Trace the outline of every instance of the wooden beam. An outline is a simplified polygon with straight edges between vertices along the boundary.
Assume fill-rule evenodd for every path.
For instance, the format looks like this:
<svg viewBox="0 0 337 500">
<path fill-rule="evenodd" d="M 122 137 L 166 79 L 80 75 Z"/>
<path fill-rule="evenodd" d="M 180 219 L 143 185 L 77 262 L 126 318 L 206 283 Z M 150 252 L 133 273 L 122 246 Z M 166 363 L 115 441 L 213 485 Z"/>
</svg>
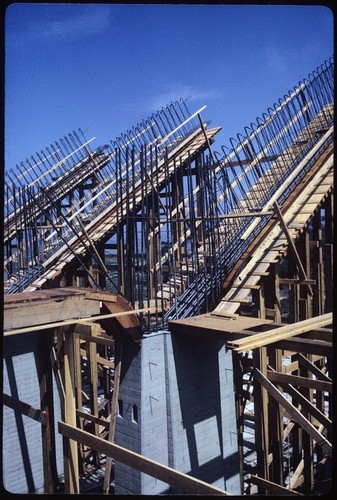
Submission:
<svg viewBox="0 0 337 500">
<path fill-rule="evenodd" d="M 54 400 L 53 387 L 52 368 L 49 355 L 53 346 L 53 331 L 48 331 L 45 335 L 37 337 L 38 365 L 38 373 L 40 393 L 40 402 L 41 410 L 46 413 L 46 424 L 41 427 L 43 467 L 44 489 L 44 494 L 49 494 L 56 493 L 57 487 L 57 476 L 56 453 L 54 413 Z"/>
<path fill-rule="evenodd" d="M 74 329 L 74 373 L 76 405 L 77 409 L 83 407 L 82 394 L 82 362 L 80 344 L 81 346 L 81 340 L 80 335 Z M 84 452 L 83 447 L 79 447 L 79 463 L 80 471 L 83 475 L 85 472 L 85 467 Z M 79 419 L 79 425 L 83 430 L 83 420 Z"/>
<path fill-rule="evenodd" d="M 311 296 L 313 296 L 313 292 L 310 284 L 308 284 L 308 279 L 300 258 L 297 251 L 293 240 L 290 234 L 282 214 L 278 204 L 275 200 L 273 205 L 274 209 L 287 239 L 288 245 L 295 259 L 298 269 L 301 280 L 306 282 L 307 287 L 308 285 L 308 290 Z"/>
<path fill-rule="evenodd" d="M 58 353 L 56 353 L 56 350 L 53 346 L 50 352 L 50 360 L 56 384 L 58 391 L 60 404 L 61 408 L 61 413 L 63 419 L 64 417 L 65 395 L 65 393 L 62 376 L 60 368 L 60 363 L 58 357 Z M 62 334 L 58 333 L 58 337 L 62 336 L 60 335 Z"/>
<path fill-rule="evenodd" d="M 326 375 L 313 363 L 300 353 L 299 352 L 297 357 L 300 365 L 304 366 L 307 369 L 319 380 L 324 380 L 328 382 L 332 382 L 331 378 L 330 378 Z"/>
<path fill-rule="evenodd" d="M 26 296 L 26 302 L 21 299 L 16 302 L 7 300 L 8 295 L 5 295 L 3 323 L 5 331 L 13 331 L 25 328 L 29 325 L 31 331 L 35 329 L 31 328 L 43 324 L 47 325 L 53 322 L 64 321 L 73 319 L 75 310 L 78 317 L 85 317 L 100 314 L 100 306 L 98 301 L 86 300 L 84 294 L 69 295 L 61 294 L 48 296 L 41 294 L 40 300 L 35 299 L 31 300 L 29 299 L 32 292 L 20 294 Z M 14 296 L 17 294 L 9 294 Z"/>
<path fill-rule="evenodd" d="M 262 488 L 271 493 L 278 493 L 281 495 L 304 496 L 301 493 L 294 491 L 270 481 L 267 480 L 255 475 L 251 475 L 250 480 L 250 482 Z"/>
<path fill-rule="evenodd" d="M 91 422 L 93 422 L 107 429 L 109 426 L 109 421 L 103 419 L 99 417 L 95 416 L 91 414 L 78 409 L 76 411 L 76 415 L 81 418 L 82 418 Z"/>
<path fill-rule="evenodd" d="M 47 425 L 48 416 L 47 416 L 46 412 L 36 408 L 33 406 L 19 400 L 15 399 L 7 394 L 3 394 L 2 397 L 3 404 L 8 407 L 13 409 L 16 412 L 24 415 L 44 425 Z"/>
<path fill-rule="evenodd" d="M 325 428 L 330 432 L 332 432 L 332 421 L 328 418 L 316 407 L 304 396 L 298 391 L 292 385 L 288 384 L 285 390 L 289 395 L 307 411 Z"/>
<path fill-rule="evenodd" d="M 299 463 L 292 476 L 289 483 L 289 488 L 295 488 L 299 486 L 303 483 L 304 479 L 303 473 L 304 467 L 304 459 L 302 458 Z"/>
<path fill-rule="evenodd" d="M 278 341 L 275 345 L 276 348 L 288 351 L 295 353 L 301 352 L 307 354 L 320 355 L 329 358 L 332 356 L 332 342 L 327 342 L 316 340 L 310 340 L 303 338 L 294 337 L 292 338 L 286 339 Z"/>
<path fill-rule="evenodd" d="M 329 342 L 332 342 L 332 337 L 333 333 L 332 332 L 332 328 L 319 328 L 310 331 L 303 335 L 303 338 L 313 339 L 322 340 Z"/>
<path fill-rule="evenodd" d="M 283 326 L 282 327 L 255 334 L 250 337 L 227 342 L 227 347 L 236 351 L 241 352 L 249 350 L 269 344 L 274 343 L 282 339 L 286 339 L 290 337 L 304 333 L 317 327 L 324 326 L 332 324 L 332 313 L 328 313 L 317 317 L 311 318 L 291 324 Z"/>
<path fill-rule="evenodd" d="M 291 284 L 297 284 L 310 285 L 314 285 L 316 284 L 316 280 L 312 279 L 307 279 L 307 280 L 296 278 L 280 278 L 279 281 L 280 285 Z"/>
<path fill-rule="evenodd" d="M 112 458 L 166 483 L 187 493 L 191 493 L 195 495 L 232 495 L 222 489 L 181 472 L 127 449 L 86 432 L 59 420 L 58 425 L 58 431 L 66 438 L 74 440 Z"/>
<path fill-rule="evenodd" d="M 96 357 L 97 364 L 98 363 L 102 365 L 107 366 L 113 369 L 115 369 L 115 364 L 114 362 L 102 357 L 98 355 Z M 81 348 L 79 352 L 80 352 L 81 356 L 86 357 L 87 357 L 87 352 L 86 350 Z"/>
<path fill-rule="evenodd" d="M 268 457 L 269 453 L 269 425 L 268 402 L 268 392 L 264 386 L 257 381 L 256 377 L 254 377 L 255 370 L 263 373 L 267 373 L 267 351 L 265 347 L 261 347 L 253 352 L 253 360 L 254 364 L 253 375 L 254 411 L 255 421 L 255 444 L 257 459 L 257 473 L 262 477 L 269 479 L 269 461 Z"/>
<path fill-rule="evenodd" d="M 114 375 L 114 386 L 112 402 L 111 407 L 111 412 L 109 429 L 108 436 L 108 441 L 113 442 L 115 438 L 116 421 L 118 410 L 118 400 L 119 394 L 120 382 L 122 363 L 122 359 L 123 345 L 119 339 L 116 347 L 115 354 L 115 359 L 116 367 Z M 112 459 L 111 455 L 106 457 L 105 473 L 103 489 L 104 494 L 108 494 L 110 489 L 110 479 L 111 473 Z"/>
<path fill-rule="evenodd" d="M 7 330 L 3 332 L 4 336 L 8 336 L 18 334 L 41 331 L 48 329 L 66 326 L 74 325 L 80 323 L 91 321 L 98 321 L 106 319 L 148 312 L 152 313 L 159 312 L 158 308 L 152 307 L 154 308 L 146 308 L 134 310 L 123 311 L 115 313 L 94 316 L 82 318 L 79 318 L 63 321 L 34 326 L 12 330 Z"/>
<path fill-rule="evenodd" d="M 226 214 L 221 214 L 210 217 L 208 216 L 195 216 L 192 220 L 199 220 L 214 221 L 228 219 L 248 217 L 261 217 L 273 215 L 275 213 L 272 211 L 248 211 L 244 212 L 234 212 Z M 169 219 L 173 222 L 180 222 L 191 221 L 192 219 L 191 217 L 173 217 Z M 165 223 L 167 219 L 163 219 L 159 222 Z"/>
<path fill-rule="evenodd" d="M 328 456 L 332 457 L 332 446 L 330 442 L 320 433 L 317 430 L 285 397 L 258 369 L 255 369 L 254 372 L 255 379 L 263 386 L 274 399 L 280 403 L 282 407 L 286 410 L 293 420 L 297 422 L 300 427 L 310 435 Z"/>
<path fill-rule="evenodd" d="M 98 416 L 98 382 L 97 359 L 97 346 L 95 343 L 89 342 L 86 349 L 88 369 L 87 370 L 88 380 L 90 392 L 90 410 L 93 415 Z M 95 336 L 100 330 L 100 325 L 93 323 L 92 328 L 92 336 Z M 99 427 L 94 421 L 92 424 L 92 428 L 96 436 L 99 434 Z M 98 466 L 99 462 L 99 457 L 98 453 L 93 453 L 94 464 Z"/>
<path fill-rule="evenodd" d="M 291 384 L 296 386 L 314 389 L 321 391 L 332 392 L 332 382 L 325 381 L 294 375 L 267 370 L 268 381 L 269 380 L 278 384 Z"/>
<path fill-rule="evenodd" d="M 64 377 L 65 399 L 65 420 L 69 425 L 76 426 L 76 406 L 75 393 L 74 370 L 74 352 L 73 333 L 70 328 L 69 330 L 64 336 Z M 65 493 L 70 494 L 79 494 L 79 479 L 78 456 L 77 444 L 76 440 L 64 438 L 63 442 L 64 454 L 64 466 L 65 488 Z"/>
</svg>

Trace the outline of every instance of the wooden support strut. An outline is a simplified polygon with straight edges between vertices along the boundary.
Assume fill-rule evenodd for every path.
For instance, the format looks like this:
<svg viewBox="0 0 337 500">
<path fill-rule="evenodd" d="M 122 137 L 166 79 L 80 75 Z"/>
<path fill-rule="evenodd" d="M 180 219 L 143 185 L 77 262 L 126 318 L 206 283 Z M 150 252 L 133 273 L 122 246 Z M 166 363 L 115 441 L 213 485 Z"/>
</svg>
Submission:
<svg viewBox="0 0 337 500">
<path fill-rule="evenodd" d="M 58 427 L 60 434 L 69 439 L 74 440 L 92 448 L 95 448 L 98 452 L 109 456 L 138 470 L 152 476 L 185 492 L 194 494 L 207 495 L 231 495 L 229 492 L 184 473 L 176 470 L 137 453 L 122 447 L 114 443 L 109 442 L 102 438 L 93 435 L 85 431 L 78 429 L 75 425 L 71 425 L 59 420 Z"/>
<path fill-rule="evenodd" d="M 302 284 L 305 284 L 308 288 L 309 294 L 313 297 L 313 292 L 308 280 L 307 276 L 297 251 L 293 240 L 290 234 L 282 214 L 279 206 L 277 202 L 273 202 L 273 206 L 276 214 L 279 220 L 281 226 L 284 232 L 290 249 L 294 257 L 295 258 Z"/>
<path fill-rule="evenodd" d="M 297 496 L 302 496 L 304 495 L 300 493 L 275 483 L 267 480 L 256 475 L 251 475 L 250 480 L 251 483 L 263 488 L 264 489 L 272 494 L 288 495 Z"/>
<path fill-rule="evenodd" d="M 330 442 L 317 430 L 315 426 L 310 423 L 299 411 L 298 409 L 294 407 L 278 389 L 262 374 L 260 370 L 256 369 L 254 371 L 255 378 L 268 392 L 289 414 L 293 420 L 299 424 L 309 435 L 312 439 L 316 441 L 317 445 L 321 447 L 326 454 L 330 457 L 332 456 L 332 446 Z"/>
<path fill-rule="evenodd" d="M 39 422 L 43 425 L 47 426 L 47 413 L 29 404 L 16 399 L 6 394 L 3 394 L 2 397 L 3 404 L 8 407 L 19 413 Z"/>
<path fill-rule="evenodd" d="M 113 396 L 112 400 L 110 422 L 108 436 L 108 441 L 113 442 L 115 437 L 116 419 L 117 415 L 118 403 L 119 389 L 121 372 L 122 360 L 122 344 L 120 339 L 118 341 L 115 352 L 115 360 L 116 366 L 114 376 L 114 383 Z M 106 457 L 105 472 L 103 491 L 104 494 L 109 494 L 112 459 L 111 455 Z"/>
<path fill-rule="evenodd" d="M 70 327 L 68 331 L 64 335 L 64 372 L 65 404 L 65 421 L 72 426 L 76 426 L 76 409 L 75 390 L 74 371 L 73 373 L 74 360 L 73 329 Z M 78 474 L 79 470 L 78 465 L 78 453 L 76 440 L 69 438 L 64 437 L 64 466 L 65 488 L 65 492 L 71 494 L 79 494 L 79 479 Z"/>
</svg>

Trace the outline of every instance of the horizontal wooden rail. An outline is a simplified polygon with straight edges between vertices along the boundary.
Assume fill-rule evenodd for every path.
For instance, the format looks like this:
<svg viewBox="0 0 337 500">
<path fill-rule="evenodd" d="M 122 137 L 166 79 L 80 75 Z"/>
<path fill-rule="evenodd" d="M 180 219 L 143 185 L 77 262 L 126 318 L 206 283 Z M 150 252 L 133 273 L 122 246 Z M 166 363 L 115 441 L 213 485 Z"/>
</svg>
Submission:
<svg viewBox="0 0 337 500">
<path fill-rule="evenodd" d="M 312 318 L 307 319 L 293 324 L 288 324 L 282 327 L 264 332 L 258 333 L 249 337 L 238 340 L 228 341 L 227 347 L 236 351 L 241 352 L 250 350 L 283 340 L 293 336 L 301 334 L 317 328 L 332 324 L 332 313 L 326 313 L 326 314 Z"/>
<path fill-rule="evenodd" d="M 158 479 L 185 492 L 200 495 L 232 495 L 224 490 L 162 464 L 132 451 L 82 430 L 74 427 L 59 420 L 58 425 L 59 433 L 65 437 L 71 439 L 91 448 L 105 455 Z"/>
<path fill-rule="evenodd" d="M 250 482 L 258 486 L 271 493 L 272 494 L 277 494 L 289 496 L 304 496 L 304 495 L 300 493 L 277 484 L 255 475 L 250 476 Z"/>
</svg>

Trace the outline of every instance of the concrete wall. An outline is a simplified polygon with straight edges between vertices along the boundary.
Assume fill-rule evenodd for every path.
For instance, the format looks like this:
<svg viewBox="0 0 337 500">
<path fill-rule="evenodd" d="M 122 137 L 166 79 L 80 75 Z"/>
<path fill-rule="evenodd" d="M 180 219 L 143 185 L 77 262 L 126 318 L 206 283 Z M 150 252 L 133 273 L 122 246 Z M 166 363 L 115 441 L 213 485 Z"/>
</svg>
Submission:
<svg viewBox="0 0 337 500">
<path fill-rule="evenodd" d="M 123 346 L 122 368 L 121 375 L 119 397 L 119 408 L 116 426 L 115 442 L 137 453 L 141 453 L 141 356 L 142 352 L 140 347 L 131 342 L 126 342 Z M 115 493 L 124 495 L 132 494 L 141 490 L 141 482 L 140 473 L 132 468 L 118 462 L 114 465 L 114 478 L 118 477 L 118 486 Z M 134 404 L 139 409 L 138 414 L 138 422 L 134 418 Z"/>
<path fill-rule="evenodd" d="M 42 448 L 41 423 L 15 411 L 3 404 L 2 455 L 2 478 L 4 488 L 9 492 L 17 494 L 24 493 L 44 493 L 44 488 Z M 5 337 L 3 344 L 3 393 L 35 407 L 40 409 L 40 398 L 38 373 L 37 339 L 39 335 L 34 333 L 17 336 Z M 63 460 L 62 437 L 56 432 L 56 455 L 58 475 L 63 473 Z M 55 415 L 55 428 L 57 429 L 56 422 L 61 418 L 59 401 L 55 381 L 53 386 Z"/>
<path fill-rule="evenodd" d="M 219 487 L 233 494 L 240 495 L 239 467 L 231 352 L 226 350 L 225 344 L 220 341 L 189 336 L 180 336 L 166 332 L 152 334 L 144 338 L 141 348 L 133 348 L 134 359 L 131 359 L 131 350 L 127 349 L 127 360 L 123 360 L 123 378 L 121 382 L 120 397 L 123 401 L 124 415 L 118 419 L 116 430 L 116 442 L 147 457 Z M 174 490 L 168 485 L 122 464 L 115 463 L 115 494 L 138 494 L 145 495 L 186 493 Z M 139 404 L 137 424 L 132 420 L 132 407 Z"/>
</svg>

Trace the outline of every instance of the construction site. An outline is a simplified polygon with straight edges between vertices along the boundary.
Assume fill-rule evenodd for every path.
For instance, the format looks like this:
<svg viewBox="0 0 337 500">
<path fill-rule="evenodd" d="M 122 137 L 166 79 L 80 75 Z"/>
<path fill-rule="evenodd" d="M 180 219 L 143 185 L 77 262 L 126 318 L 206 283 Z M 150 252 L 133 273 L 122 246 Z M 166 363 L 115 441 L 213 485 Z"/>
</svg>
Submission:
<svg viewBox="0 0 337 500">
<path fill-rule="evenodd" d="M 97 146 L 78 128 L 5 173 L 4 202 L 4 284 L 2 480 L 5 491 L 17 494 L 201 495 L 324 495 L 330 492 L 332 480 L 333 195 L 334 160 L 334 62 L 333 57 L 310 74 L 225 146 L 215 143 L 222 124 L 213 125 L 207 118 L 207 106 L 191 112 L 184 100 L 172 102 L 106 144 Z"/>
</svg>

